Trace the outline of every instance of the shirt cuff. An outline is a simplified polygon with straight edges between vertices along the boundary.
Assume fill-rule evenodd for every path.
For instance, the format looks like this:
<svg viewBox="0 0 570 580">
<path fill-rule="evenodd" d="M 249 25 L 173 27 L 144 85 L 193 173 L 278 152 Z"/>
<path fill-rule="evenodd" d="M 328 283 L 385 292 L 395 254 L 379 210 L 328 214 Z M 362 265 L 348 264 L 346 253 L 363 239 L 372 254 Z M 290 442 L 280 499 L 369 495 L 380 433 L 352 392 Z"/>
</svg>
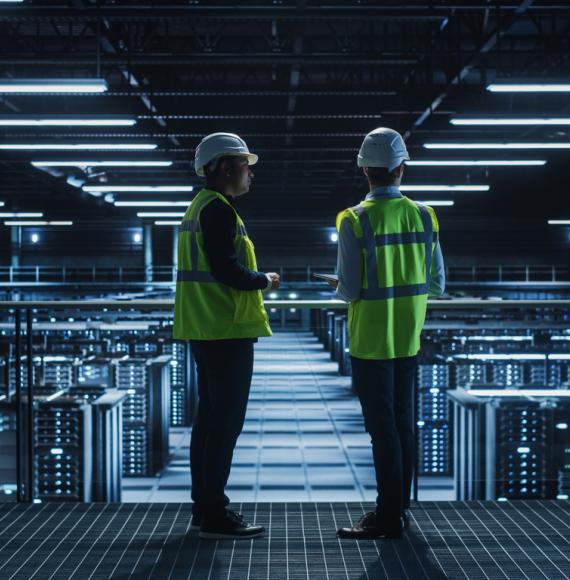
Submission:
<svg viewBox="0 0 570 580">
<path fill-rule="evenodd" d="M 271 289 L 273 282 L 271 278 L 268 274 L 265 274 L 266 278 L 267 278 L 268 282 L 266 286 L 262 291 L 267 291 L 267 290 Z"/>
</svg>

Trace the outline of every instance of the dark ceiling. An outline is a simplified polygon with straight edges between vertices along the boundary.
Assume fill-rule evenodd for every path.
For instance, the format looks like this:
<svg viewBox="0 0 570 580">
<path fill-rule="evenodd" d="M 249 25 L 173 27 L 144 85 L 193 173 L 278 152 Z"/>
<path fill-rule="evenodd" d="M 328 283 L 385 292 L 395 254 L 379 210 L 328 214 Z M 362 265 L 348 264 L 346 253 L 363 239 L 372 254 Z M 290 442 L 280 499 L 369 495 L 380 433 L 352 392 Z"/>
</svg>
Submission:
<svg viewBox="0 0 570 580">
<path fill-rule="evenodd" d="M 81 184 L 201 185 L 192 168 L 194 148 L 204 134 L 216 131 L 238 132 L 260 157 L 251 192 L 239 203 L 259 246 L 267 252 L 293 245 L 298 252 L 311 231 L 333 226 L 336 212 L 363 197 L 367 187 L 356 165 L 356 154 L 363 135 L 377 126 L 386 125 L 404 133 L 412 159 L 547 159 L 545 167 L 406 168 L 406 184 L 490 184 L 489 193 L 409 194 L 419 200 L 455 199 L 455 207 L 439 209 L 443 241 L 451 253 L 500 253 L 519 258 L 526 253 L 563 256 L 570 241 L 568 229 L 546 225 L 547 218 L 570 219 L 568 192 L 570 151 L 455 150 L 435 151 L 423 148 L 424 142 L 513 141 L 568 142 L 568 126 L 456 127 L 449 122 L 454 115 L 570 117 L 569 94 L 497 94 L 485 90 L 489 82 L 511 80 L 570 81 L 570 4 L 566 1 L 513 1 L 393 2 L 285 0 L 240 2 L 202 1 L 29 1 L 0 8 L 0 74 L 4 79 L 75 78 L 106 78 L 110 90 L 100 95 L 0 95 L 0 112 L 3 117 L 128 116 L 138 119 L 135 127 L 61 127 L 49 128 L 1 127 L 0 143 L 95 143 L 100 142 L 157 143 L 156 151 L 95 153 L 0 151 L 0 200 L 7 202 L 2 211 L 44 211 L 48 219 L 73 219 L 78 238 L 83 230 L 141 225 L 134 208 L 120 208 L 80 191 Z M 168 168 L 64 169 L 46 171 L 32 168 L 30 160 L 102 159 L 173 160 Z M 115 200 L 149 199 L 149 194 L 115 194 Z M 189 194 L 161 194 L 165 200 L 186 200 Z"/>
</svg>

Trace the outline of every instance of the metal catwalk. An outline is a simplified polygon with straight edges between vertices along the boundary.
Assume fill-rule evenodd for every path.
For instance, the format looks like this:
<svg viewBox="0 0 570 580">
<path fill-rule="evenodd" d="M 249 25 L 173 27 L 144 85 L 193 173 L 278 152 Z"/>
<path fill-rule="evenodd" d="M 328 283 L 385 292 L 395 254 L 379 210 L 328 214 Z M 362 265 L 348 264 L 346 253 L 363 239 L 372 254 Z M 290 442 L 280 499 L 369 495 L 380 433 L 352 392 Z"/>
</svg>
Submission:
<svg viewBox="0 0 570 580">
<path fill-rule="evenodd" d="M 329 354 L 311 333 L 292 333 L 277 333 L 272 338 L 260 340 L 256 347 L 254 375 L 244 430 L 238 441 L 227 491 L 233 502 L 307 501 L 373 501 L 376 491 L 369 438 L 364 430 L 359 402 L 350 390 L 350 378 L 338 376 L 338 365 L 331 361 Z M 172 429 L 171 433 L 172 459 L 169 465 L 157 478 L 123 479 L 123 502 L 177 502 L 190 501 L 189 451 L 190 429 Z M 422 478 L 422 492 L 420 499 L 452 499 L 451 478 Z"/>
<path fill-rule="evenodd" d="M 25 504 L 0 504 L 0 572 L 5 580 L 130 578 L 163 580 L 180 579 L 319 579 L 392 579 L 422 580 L 427 579 L 570 579 L 570 501 L 534 501 L 504 502 L 425 502 L 412 506 L 411 529 L 402 540 L 361 541 L 339 540 L 335 537 L 336 526 L 359 517 L 372 504 L 350 503 L 276 503 L 244 504 L 239 507 L 247 518 L 267 526 L 266 536 L 252 540 L 202 541 L 190 528 L 190 504 L 163 503 L 125 504 L 45 503 L 41 505 Z"/>
</svg>

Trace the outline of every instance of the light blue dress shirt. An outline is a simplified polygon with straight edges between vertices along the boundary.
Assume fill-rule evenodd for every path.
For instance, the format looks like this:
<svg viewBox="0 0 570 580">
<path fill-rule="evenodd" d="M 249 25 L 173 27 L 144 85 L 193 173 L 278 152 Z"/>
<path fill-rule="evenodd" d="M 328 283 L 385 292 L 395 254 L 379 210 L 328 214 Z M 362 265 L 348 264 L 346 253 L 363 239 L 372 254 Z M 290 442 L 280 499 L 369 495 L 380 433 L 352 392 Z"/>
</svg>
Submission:
<svg viewBox="0 0 570 580">
<path fill-rule="evenodd" d="M 343 301 L 352 302 L 359 298 L 361 289 L 362 271 L 361 249 L 349 219 L 345 218 L 341 223 L 339 232 L 338 245 L 337 272 L 339 281 L 336 296 Z M 430 274 L 429 289 L 429 296 L 439 296 L 443 294 L 445 287 L 445 268 L 439 239 L 435 245 Z M 402 197 L 398 186 L 385 186 L 372 189 L 367 195 L 365 200 L 386 199 Z"/>
</svg>

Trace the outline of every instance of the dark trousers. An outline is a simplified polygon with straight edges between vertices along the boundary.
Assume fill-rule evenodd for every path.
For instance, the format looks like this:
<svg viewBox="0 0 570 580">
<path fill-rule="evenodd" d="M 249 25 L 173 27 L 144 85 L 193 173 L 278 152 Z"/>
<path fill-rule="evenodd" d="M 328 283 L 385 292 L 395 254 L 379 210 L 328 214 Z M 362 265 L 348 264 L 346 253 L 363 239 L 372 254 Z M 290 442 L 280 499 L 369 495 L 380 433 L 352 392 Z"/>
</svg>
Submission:
<svg viewBox="0 0 570 580">
<path fill-rule="evenodd" d="M 366 360 L 352 357 L 352 365 L 353 385 L 360 400 L 366 429 L 371 438 L 378 493 L 377 502 L 377 510 L 379 522 L 390 525 L 398 521 L 401 509 L 409 508 L 412 481 L 415 459 L 415 438 L 413 410 L 414 383 L 417 364 L 417 356 L 385 360 Z"/>
<path fill-rule="evenodd" d="M 192 487 L 193 513 L 207 513 L 209 518 L 222 515 L 229 500 L 223 493 L 229 476 L 233 454 L 237 439 L 243 427 L 253 371 L 253 339 L 237 339 L 235 340 L 203 341 L 190 341 L 197 367 L 199 400 L 197 416 L 193 426 L 190 449 L 190 456 Z"/>
</svg>

